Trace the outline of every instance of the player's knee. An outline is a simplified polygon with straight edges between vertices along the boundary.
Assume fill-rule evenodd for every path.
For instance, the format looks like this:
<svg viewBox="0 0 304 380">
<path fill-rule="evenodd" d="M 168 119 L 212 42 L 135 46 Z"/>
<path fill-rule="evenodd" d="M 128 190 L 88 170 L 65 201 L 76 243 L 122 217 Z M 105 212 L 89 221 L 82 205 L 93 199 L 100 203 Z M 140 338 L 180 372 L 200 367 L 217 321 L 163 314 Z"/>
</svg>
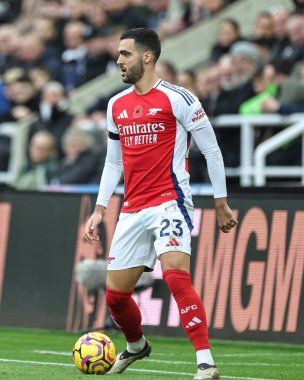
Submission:
<svg viewBox="0 0 304 380">
<path fill-rule="evenodd" d="M 168 251 L 170 252 L 163 253 L 160 257 L 161 265 L 163 273 L 164 272 L 168 270 L 178 270 L 185 271 L 189 272 L 190 266 L 190 255 L 187 254 L 183 252 Z"/>
<path fill-rule="evenodd" d="M 107 288 L 106 291 L 106 301 L 110 311 L 120 312 L 124 310 L 128 306 L 132 293 L 132 291 L 127 291 L 129 292 L 123 291 L 118 291 Z"/>
</svg>

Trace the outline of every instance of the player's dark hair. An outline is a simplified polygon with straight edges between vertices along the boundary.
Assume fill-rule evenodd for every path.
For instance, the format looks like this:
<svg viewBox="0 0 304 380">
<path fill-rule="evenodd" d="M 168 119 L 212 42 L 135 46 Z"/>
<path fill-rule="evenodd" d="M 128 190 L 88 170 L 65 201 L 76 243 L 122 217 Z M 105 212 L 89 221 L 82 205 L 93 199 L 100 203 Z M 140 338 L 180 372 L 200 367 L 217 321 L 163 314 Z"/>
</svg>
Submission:
<svg viewBox="0 0 304 380">
<path fill-rule="evenodd" d="M 154 55 L 154 64 L 158 59 L 161 52 L 161 46 L 158 34 L 154 30 L 142 27 L 140 28 L 133 28 L 122 33 L 120 40 L 127 39 L 134 39 L 136 47 L 144 52 L 147 51 L 152 51 Z"/>
</svg>

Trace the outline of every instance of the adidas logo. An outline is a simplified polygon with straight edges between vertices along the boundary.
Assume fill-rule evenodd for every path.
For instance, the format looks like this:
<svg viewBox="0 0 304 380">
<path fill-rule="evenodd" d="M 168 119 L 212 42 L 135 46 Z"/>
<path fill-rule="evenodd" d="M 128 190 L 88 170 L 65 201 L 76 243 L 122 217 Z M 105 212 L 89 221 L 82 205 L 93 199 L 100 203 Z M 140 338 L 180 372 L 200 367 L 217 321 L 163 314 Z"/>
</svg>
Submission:
<svg viewBox="0 0 304 380">
<path fill-rule="evenodd" d="M 123 119 L 128 118 L 128 115 L 126 110 L 123 110 L 118 117 L 118 119 Z"/>
<path fill-rule="evenodd" d="M 174 238 L 169 239 L 171 240 L 165 245 L 168 246 L 178 246 L 180 245 L 178 241 L 173 237 Z"/>
<path fill-rule="evenodd" d="M 202 322 L 199 318 L 195 317 L 186 325 L 186 328 L 189 328 L 197 324 L 203 323 Z"/>
</svg>

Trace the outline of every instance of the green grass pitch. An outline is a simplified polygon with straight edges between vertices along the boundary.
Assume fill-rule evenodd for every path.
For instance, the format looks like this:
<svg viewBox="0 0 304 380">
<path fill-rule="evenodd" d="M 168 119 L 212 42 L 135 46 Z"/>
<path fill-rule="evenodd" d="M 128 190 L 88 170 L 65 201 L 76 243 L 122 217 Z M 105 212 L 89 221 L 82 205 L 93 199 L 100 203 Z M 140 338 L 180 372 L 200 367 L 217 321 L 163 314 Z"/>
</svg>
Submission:
<svg viewBox="0 0 304 380">
<path fill-rule="evenodd" d="M 0 379 L 7 380 L 13 379 L 28 380 L 63 380 L 67 379 L 83 380 L 90 376 L 81 373 L 77 370 L 72 361 L 72 346 L 81 334 L 74 334 L 35 330 L 8 329 L 2 328 L 0 332 Z M 221 373 L 221 379 L 252 380 L 259 380 L 304 379 L 304 346 L 295 345 L 229 341 L 218 341 L 212 341 L 213 354 Z M 191 345 L 186 339 L 172 338 L 149 337 L 152 343 L 152 354 L 149 358 L 136 362 L 120 375 L 111 375 L 110 379 L 131 380 L 157 380 L 180 379 L 184 380 L 191 379 L 195 371 L 195 355 Z M 114 341 L 118 352 L 124 349 L 125 345 L 121 334 L 108 334 Z"/>
</svg>

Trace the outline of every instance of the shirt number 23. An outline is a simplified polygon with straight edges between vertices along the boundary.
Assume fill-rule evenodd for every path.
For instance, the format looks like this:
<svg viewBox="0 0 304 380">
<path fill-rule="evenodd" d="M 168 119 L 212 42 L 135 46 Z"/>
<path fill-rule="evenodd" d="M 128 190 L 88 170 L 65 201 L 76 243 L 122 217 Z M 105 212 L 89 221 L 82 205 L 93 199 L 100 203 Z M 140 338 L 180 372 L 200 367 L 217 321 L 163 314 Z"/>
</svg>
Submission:
<svg viewBox="0 0 304 380">
<path fill-rule="evenodd" d="M 183 235 L 183 230 L 181 226 L 182 225 L 182 221 L 178 219 L 173 219 L 174 228 L 172 231 L 173 235 L 179 237 Z M 165 218 L 165 219 L 162 220 L 161 225 L 163 225 L 162 229 L 160 231 L 160 237 L 169 236 L 170 236 L 170 232 L 167 231 L 170 226 L 170 220 Z"/>
</svg>

